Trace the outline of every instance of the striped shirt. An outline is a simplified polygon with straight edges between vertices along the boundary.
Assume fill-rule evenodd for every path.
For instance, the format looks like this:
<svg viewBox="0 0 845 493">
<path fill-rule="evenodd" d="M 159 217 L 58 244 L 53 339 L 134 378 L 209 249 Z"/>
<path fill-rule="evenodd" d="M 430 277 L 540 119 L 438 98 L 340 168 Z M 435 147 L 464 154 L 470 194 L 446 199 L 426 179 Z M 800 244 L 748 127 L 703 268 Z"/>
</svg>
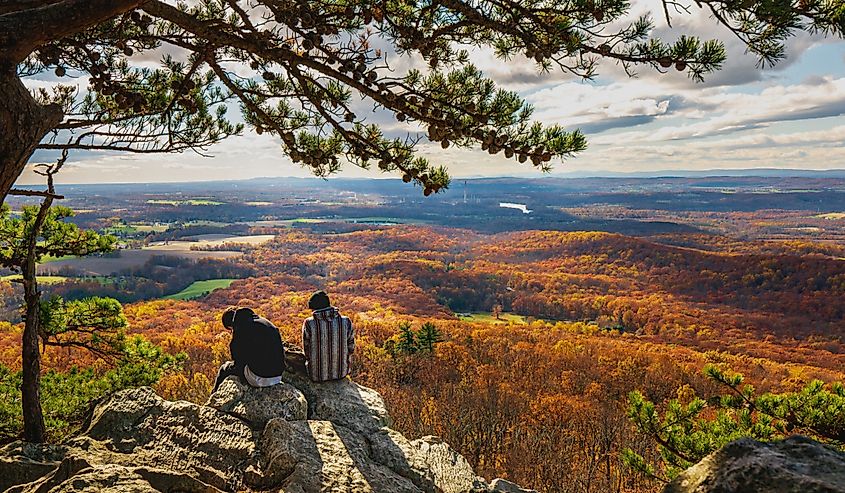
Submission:
<svg viewBox="0 0 845 493">
<path fill-rule="evenodd" d="M 311 379 L 316 382 L 341 379 L 349 374 L 351 364 L 351 357 L 354 350 L 354 332 L 350 319 L 340 315 L 337 309 L 333 307 L 315 311 L 312 316 L 305 320 L 302 330 L 302 337 L 303 347 L 307 362 L 308 373 Z"/>
</svg>

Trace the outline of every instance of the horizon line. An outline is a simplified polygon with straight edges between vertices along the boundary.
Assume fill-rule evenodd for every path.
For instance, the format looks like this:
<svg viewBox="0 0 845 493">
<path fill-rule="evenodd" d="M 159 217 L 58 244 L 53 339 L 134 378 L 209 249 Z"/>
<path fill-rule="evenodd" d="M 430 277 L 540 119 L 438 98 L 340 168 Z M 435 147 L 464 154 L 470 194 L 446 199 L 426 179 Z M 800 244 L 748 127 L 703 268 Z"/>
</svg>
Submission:
<svg viewBox="0 0 845 493">
<path fill-rule="evenodd" d="M 481 175 L 452 178 L 452 182 L 500 179 L 508 179 L 534 181 L 559 178 L 568 179 L 597 179 L 648 178 L 652 179 L 663 178 L 690 178 L 692 174 L 696 178 L 740 177 L 751 178 L 806 178 L 815 175 L 841 174 L 845 179 L 845 168 L 823 169 L 791 168 L 714 168 L 705 170 L 685 169 L 646 171 L 614 171 L 604 170 L 592 172 L 586 171 L 573 171 L 547 174 L 539 176 L 499 175 Z M 71 186 L 131 185 L 165 185 L 240 182 L 263 180 L 316 180 L 328 182 L 335 180 L 362 181 L 401 181 L 401 178 L 392 176 L 354 177 L 337 176 L 329 177 L 278 175 L 280 176 L 260 176 L 248 178 L 232 179 L 154 181 L 98 182 L 56 183 L 56 187 Z M 32 186 L 38 184 L 22 184 L 22 186 Z"/>
</svg>

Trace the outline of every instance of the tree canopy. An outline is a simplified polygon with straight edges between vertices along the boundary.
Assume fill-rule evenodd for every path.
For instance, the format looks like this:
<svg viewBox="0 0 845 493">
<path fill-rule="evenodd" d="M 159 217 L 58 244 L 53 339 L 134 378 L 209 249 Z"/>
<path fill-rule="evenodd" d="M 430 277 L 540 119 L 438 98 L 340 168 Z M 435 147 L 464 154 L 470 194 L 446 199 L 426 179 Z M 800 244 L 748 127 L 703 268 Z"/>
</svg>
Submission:
<svg viewBox="0 0 845 493">
<path fill-rule="evenodd" d="M 648 475 L 663 480 L 663 474 L 673 477 L 731 441 L 744 437 L 767 441 L 784 438 L 798 432 L 840 448 L 845 444 L 845 388 L 840 381 L 826 384 L 819 380 L 810 381 L 800 391 L 758 394 L 753 385 L 745 384 L 743 375 L 722 369 L 714 365 L 707 365 L 703 373 L 728 391 L 706 400 L 695 395 L 694 390 L 687 385 L 678 389 L 678 398 L 669 400 L 661 417 L 657 406 L 636 390 L 629 395 L 630 404 L 628 415 L 640 430 L 654 439 L 660 448 L 660 464 L 651 464 L 632 450 L 624 451 L 623 460 L 627 465 Z"/>
<path fill-rule="evenodd" d="M 0 211 L 0 266 L 14 270 L 20 270 L 28 257 L 31 238 L 35 235 L 34 254 L 34 262 L 40 262 L 45 256 L 60 257 L 69 255 L 82 256 L 111 251 L 116 238 L 106 235 L 101 235 L 94 231 L 81 229 L 76 225 L 64 220 L 73 216 L 73 211 L 67 207 L 53 206 L 46 211 L 43 223 L 38 225 L 37 231 L 32 231 L 36 226 L 38 216 L 41 210 L 38 206 L 24 206 L 20 217 L 13 217 L 8 207 L 4 206 Z"/>
<path fill-rule="evenodd" d="M 601 58 L 622 64 L 630 74 L 638 66 L 686 72 L 694 81 L 719 68 L 726 57 L 723 42 L 681 34 L 669 41 L 654 36 L 655 21 L 649 16 L 634 17 L 628 0 L 210 0 L 170 2 L 155 0 L 17 0 L 0 6 L 0 197 L 5 197 L 36 149 L 121 151 L 137 153 L 205 151 L 209 146 L 244 129 L 226 114 L 227 105 L 238 104 L 247 126 L 278 137 L 283 152 L 318 176 L 332 175 L 346 163 L 397 174 L 422 187 L 426 195 L 449 186 L 448 170 L 418 155 L 416 144 L 425 137 L 444 146 L 476 147 L 546 170 L 553 159 L 568 157 L 586 148 L 586 139 L 578 130 L 532 122 L 532 108 L 515 93 L 501 89 L 468 61 L 468 49 L 488 46 L 504 61 L 520 53 L 535 61 L 540 71 L 562 70 L 579 77 L 593 77 Z M 703 8 L 767 65 L 783 59 L 786 39 L 802 30 L 841 37 L 845 23 L 845 7 L 841 0 L 696 1 L 694 6 L 671 0 L 663 0 L 665 21 Z M 415 123 L 403 137 L 391 136 L 356 112 L 358 98 L 404 122 Z M 50 71 L 60 78 L 78 77 L 71 85 L 60 84 L 30 92 L 20 79 Z M 394 54 L 419 56 L 426 64 L 402 71 L 389 60 Z"/>
</svg>

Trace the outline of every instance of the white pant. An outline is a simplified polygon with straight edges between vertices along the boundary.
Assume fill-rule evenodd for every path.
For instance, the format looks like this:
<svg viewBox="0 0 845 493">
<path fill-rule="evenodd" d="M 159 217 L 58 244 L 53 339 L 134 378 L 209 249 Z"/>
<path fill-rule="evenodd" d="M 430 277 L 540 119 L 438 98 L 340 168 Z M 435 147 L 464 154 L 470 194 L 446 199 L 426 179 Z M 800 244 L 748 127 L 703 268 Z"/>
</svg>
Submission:
<svg viewBox="0 0 845 493">
<path fill-rule="evenodd" d="M 244 376 L 250 386 L 257 387 L 269 387 L 281 383 L 282 379 L 281 375 L 273 377 L 262 377 L 255 375 L 247 365 L 244 369 Z"/>
</svg>

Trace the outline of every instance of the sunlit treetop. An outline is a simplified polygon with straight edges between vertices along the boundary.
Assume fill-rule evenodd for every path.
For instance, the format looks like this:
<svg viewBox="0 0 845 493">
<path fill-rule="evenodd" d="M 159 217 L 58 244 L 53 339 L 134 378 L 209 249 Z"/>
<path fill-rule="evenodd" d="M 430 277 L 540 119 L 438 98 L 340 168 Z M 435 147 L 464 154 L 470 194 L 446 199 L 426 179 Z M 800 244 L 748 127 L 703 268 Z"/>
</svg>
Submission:
<svg viewBox="0 0 845 493">
<path fill-rule="evenodd" d="M 32 104 L 0 108 L 0 130 L 26 107 L 32 112 L 32 136 L 0 136 L 0 150 L 23 149 L 1 159 L 0 191 L 5 195 L 36 148 L 128 151 L 138 153 L 193 151 L 204 152 L 214 143 L 243 130 L 226 115 L 227 104 L 238 103 L 246 123 L 258 133 L 270 133 L 280 141 L 280 151 L 318 176 L 328 176 L 348 164 L 393 173 L 422 187 L 426 195 L 449 186 L 448 170 L 417 155 L 416 144 L 426 138 L 443 146 L 474 147 L 543 169 L 586 148 L 586 140 L 580 131 L 532 122 L 532 108 L 515 93 L 501 89 L 468 61 L 468 50 L 487 46 L 504 61 L 521 54 L 535 61 L 540 71 L 563 71 L 582 78 L 593 78 L 602 59 L 621 64 L 630 74 L 639 67 L 660 71 L 682 71 L 698 82 L 726 60 L 723 42 L 674 33 L 672 39 L 656 39 L 652 34 L 656 22 L 649 16 L 634 18 L 629 1 L 561 0 L 334 0 L 213 0 L 187 2 L 78 0 L 48 1 L 18 0 L 0 5 L 0 61 L 17 68 L 16 81 L 0 77 L 0 88 L 49 70 L 70 83 L 36 91 Z M 783 59 L 785 41 L 800 30 L 842 36 L 845 14 L 842 0 L 733 1 L 663 2 L 660 24 L 703 8 L 723 25 L 725 36 L 738 36 L 764 65 Z M 381 110 L 410 125 L 402 137 L 389 136 L 366 118 Z M 402 55 L 418 56 L 425 62 L 406 64 L 416 68 L 399 70 L 395 62 Z M 24 98 L 19 88 L 2 92 Z"/>
</svg>

